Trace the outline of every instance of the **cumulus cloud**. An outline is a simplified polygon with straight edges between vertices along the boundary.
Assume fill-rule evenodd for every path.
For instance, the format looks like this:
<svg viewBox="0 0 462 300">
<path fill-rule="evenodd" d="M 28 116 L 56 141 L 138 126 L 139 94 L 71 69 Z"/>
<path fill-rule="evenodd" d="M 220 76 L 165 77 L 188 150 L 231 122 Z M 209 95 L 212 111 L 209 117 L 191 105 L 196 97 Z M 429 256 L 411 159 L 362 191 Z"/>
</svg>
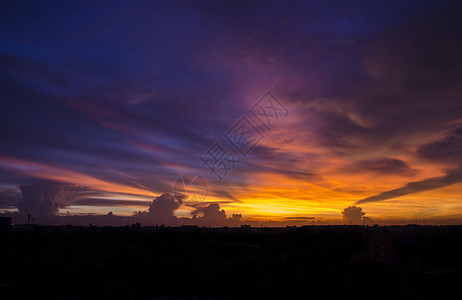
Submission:
<svg viewBox="0 0 462 300">
<path fill-rule="evenodd" d="M 231 219 L 234 221 L 240 221 L 242 217 L 242 214 L 233 214 Z"/>
<path fill-rule="evenodd" d="M 206 206 L 202 206 L 196 207 L 195 211 L 192 211 L 193 219 L 196 223 L 200 225 L 217 226 L 223 226 L 228 223 L 229 219 L 227 219 L 225 210 L 221 209 L 219 203 L 211 203 Z M 233 221 L 239 221 L 242 216 L 238 215 L 233 215 Z"/>
<path fill-rule="evenodd" d="M 164 193 L 153 200 L 149 207 L 147 215 L 150 219 L 157 221 L 168 221 L 176 218 L 174 215 L 174 211 L 179 208 L 180 204 L 178 201 L 176 201 L 174 196 L 168 193 Z"/>
<path fill-rule="evenodd" d="M 19 185 L 22 193 L 22 197 L 18 203 L 18 208 L 20 212 L 34 213 L 39 214 L 43 214 L 47 215 L 52 214 L 56 212 L 63 197 L 64 193 L 63 184 L 56 182 L 45 181 L 41 181 L 34 184 L 24 185 Z"/>
<path fill-rule="evenodd" d="M 362 211 L 362 207 L 353 206 L 349 206 L 342 211 L 343 218 L 347 223 L 352 224 L 357 224 L 355 225 L 361 224 L 361 221 L 363 217 L 366 213 Z"/>
<path fill-rule="evenodd" d="M 197 207 L 195 211 L 192 213 L 193 217 L 197 217 L 198 214 L 202 214 L 204 216 L 200 217 L 206 220 L 225 220 L 226 218 L 226 214 L 224 210 L 220 210 L 220 205 L 217 203 L 212 203 L 207 206 L 203 207 Z"/>
<path fill-rule="evenodd" d="M 22 194 L 16 204 L 15 204 L 21 213 L 22 212 L 43 215 L 51 215 L 58 211 L 59 208 L 64 208 L 72 204 L 84 205 L 91 204 L 92 200 L 88 197 L 102 196 L 100 192 L 94 191 L 87 187 L 78 185 L 46 180 L 39 180 L 31 183 L 19 185 Z"/>
<path fill-rule="evenodd" d="M 225 220 L 226 219 L 226 215 L 225 210 L 220 210 L 220 205 L 217 203 L 212 203 L 203 209 L 204 217 L 204 218 L 209 219 Z"/>
</svg>

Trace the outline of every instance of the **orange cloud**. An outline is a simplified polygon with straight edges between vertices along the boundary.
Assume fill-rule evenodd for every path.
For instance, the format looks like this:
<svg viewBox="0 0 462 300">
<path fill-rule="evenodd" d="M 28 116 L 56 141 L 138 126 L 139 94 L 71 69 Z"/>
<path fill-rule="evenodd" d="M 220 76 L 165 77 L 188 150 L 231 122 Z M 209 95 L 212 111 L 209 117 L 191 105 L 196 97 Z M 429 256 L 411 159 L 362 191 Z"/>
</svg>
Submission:
<svg viewBox="0 0 462 300">
<path fill-rule="evenodd" d="M 113 183 L 99 179 L 73 171 L 33 162 L 9 156 L 2 156 L 0 158 L 0 167 L 8 170 L 9 172 L 28 177 L 44 179 L 68 183 L 86 186 L 93 189 L 108 192 L 114 192 L 126 194 L 155 197 L 157 194 L 145 188 L 135 187 Z"/>
</svg>

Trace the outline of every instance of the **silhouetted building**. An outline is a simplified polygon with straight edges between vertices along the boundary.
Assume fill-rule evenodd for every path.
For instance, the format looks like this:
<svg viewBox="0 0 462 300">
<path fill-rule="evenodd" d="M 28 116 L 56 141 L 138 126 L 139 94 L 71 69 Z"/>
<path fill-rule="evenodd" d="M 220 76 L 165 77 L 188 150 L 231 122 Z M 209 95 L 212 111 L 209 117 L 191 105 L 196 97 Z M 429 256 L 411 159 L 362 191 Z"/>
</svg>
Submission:
<svg viewBox="0 0 462 300">
<path fill-rule="evenodd" d="M 199 231 L 199 226 L 197 225 L 181 225 L 180 230 L 184 232 L 192 232 Z"/>
<path fill-rule="evenodd" d="M 393 242 L 391 234 L 387 231 L 382 229 L 373 229 L 369 234 L 369 238 L 367 242 L 367 245 L 369 257 L 370 260 L 379 261 L 385 262 L 393 260 Z"/>
<path fill-rule="evenodd" d="M 362 251 L 355 252 L 351 257 L 350 261 L 354 261 L 361 260 L 368 261 L 389 262 L 393 261 L 394 257 L 393 240 L 391 235 L 387 229 L 380 228 L 375 224 L 374 227 L 366 229 L 363 233 L 364 241 L 366 245 L 366 249 Z"/>
</svg>

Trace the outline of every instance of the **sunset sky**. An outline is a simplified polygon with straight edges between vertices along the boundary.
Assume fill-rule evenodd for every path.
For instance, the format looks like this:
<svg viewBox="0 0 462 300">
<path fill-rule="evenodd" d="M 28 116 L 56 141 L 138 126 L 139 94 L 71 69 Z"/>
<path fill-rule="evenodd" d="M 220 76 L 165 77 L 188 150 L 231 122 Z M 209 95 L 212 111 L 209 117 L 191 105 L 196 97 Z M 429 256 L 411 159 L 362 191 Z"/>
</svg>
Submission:
<svg viewBox="0 0 462 300">
<path fill-rule="evenodd" d="M 87 213 L 125 215 L 148 209 L 149 203 L 158 196 L 175 191 L 174 184 L 181 174 L 196 174 L 209 189 L 201 203 L 185 200 L 174 214 L 191 218 L 190 211 L 217 202 L 228 216 L 240 213 L 246 220 L 315 220 L 343 224 L 341 210 L 352 205 L 360 206 L 374 222 L 407 223 L 425 219 L 429 223 L 462 223 L 462 8 L 459 1 L 2 1 L 0 8 L 1 32 L 0 55 L 0 212 L 21 212 L 65 214 Z M 217 149 L 225 150 L 220 162 L 230 167 L 225 172 L 218 167 L 212 173 L 209 160 Z"/>
</svg>

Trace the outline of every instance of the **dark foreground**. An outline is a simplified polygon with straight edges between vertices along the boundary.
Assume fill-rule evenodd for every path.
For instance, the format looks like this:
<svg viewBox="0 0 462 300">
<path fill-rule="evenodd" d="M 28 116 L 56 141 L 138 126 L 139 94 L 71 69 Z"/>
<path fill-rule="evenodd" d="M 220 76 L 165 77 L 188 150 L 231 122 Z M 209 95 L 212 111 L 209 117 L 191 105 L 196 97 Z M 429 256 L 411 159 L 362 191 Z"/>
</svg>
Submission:
<svg viewBox="0 0 462 300">
<path fill-rule="evenodd" d="M 57 227 L 16 226 L 1 231 L 1 258 L 0 299 L 249 299 L 350 298 L 449 299 L 459 294 L 462 275 L 462 227 L 456 226 L 438 227 L 406 226 L 371 228 L 355 226 L 326 226 L 299 228 L 234 228 L 212 229 L 208 228 L 110 227 Z"/>
</svg>

